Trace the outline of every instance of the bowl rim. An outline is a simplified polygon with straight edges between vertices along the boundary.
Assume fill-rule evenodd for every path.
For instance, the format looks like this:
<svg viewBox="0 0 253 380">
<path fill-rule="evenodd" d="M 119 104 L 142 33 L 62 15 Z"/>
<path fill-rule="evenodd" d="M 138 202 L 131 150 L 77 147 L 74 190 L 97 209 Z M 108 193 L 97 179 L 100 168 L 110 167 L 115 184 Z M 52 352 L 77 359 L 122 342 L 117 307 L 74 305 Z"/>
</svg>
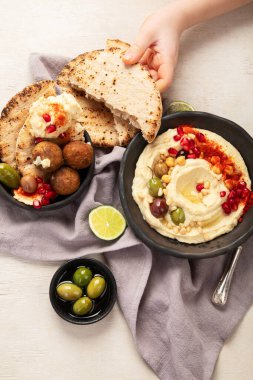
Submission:
<svg viewBox="0 0 253 380">
<path fill-rule="evenodd" d="M 77 191 L 61 200 L 52 204 L 50 204 L 39 209 L 35 209 L 34 207 L 30 206 L 18 201 L 6 190 L 2 184 L 0 184 L 0 195 L 5 197 L 8 201 L 19 208 L 39 214 L 54 211 L 62 208 L 68 205 L 78 197 L 89 184 L 92 179 L 95 167 L 95 155 L 94 153 L 91 165 L 87 168 L 88 170 L 86 176 L 77 190 Z M 87 131 L 84 131 L 85 142 L 90 143 L 93 147 L 92 141 Z"/>
<path fill-rule="evenodd" d="M 131 148 L 140 138 L 144 140 L 140 132 L 133 138 L 133 139 L 128 146 L 125 151 L 121 162 L 119 176 L 119 193 L 122 207 L 128 223 L 135 235 L 145 244 L 151 249 L 156 250 L 165 254 L 185 259 L 202 259 L 215 257 L 232 251 L 245 242 L 253 233 L 253 223 L 250 227 L 247 232 L 240 236 L 236 241 L 232 241 L 224 247 L 213 248 L 207 253 L 187 253 L 187 246 L 192 246 L 194 245 L 176 241 L 176 244 L 182 244 L 186 249 L 184 254 L 173 248 L 168 248 L 160 244 L 155 242 L 144 233 L 135 222 L 132 216 L 128 206 L 125 193 L 124 178 L 124 173 L 126 166 L 126 162 Z M 185 111 L 163 116 L 161 121 L 193 115 L 196 116 L 207 117 L 224 122 L 231 125 L 239 131 L 242 135 L 253 143 L 253 139 L 246 130 L 231 120 L 210 113 L 198 111 Z M 162 133 L 161 128 L 159 129 L 158 135 Z M 207 243 L 209 242 L 196 244 L 196 246 Z"/>
<path fill-rule="evenodd" d="M 70 323 L 78 325 L 87 325 L 95 323 L 101 320 L 107 316 L 111 311 L 116 302 L 117 296 L 117 286 L 115 278 L 112 272 L 108 266 L 102 262 L 96 259 L 83 257 L 72 259 L 63 263 L 55 272 L 51 279 L 49 287 L 49 296 L 50 302 L 55 312 L 59 316 L 64 320 Z M 55 294 L 54 296 L 55 291 L 55 287 L 58 281 L 59 275 L 61 275 L 67 265 L 73 264 L 75 263 L 80 266 L 80 264 L 85 265 L 93 264 L 103 269 L 108 277 L 111 284 L 111 294 L 112 292 L 110 303 L 108 303 L 107 308 L 102 313 L 97 316 L 95 320 L 83 320 L 81 319 L 73 320 L 69 318 L 64 314 L 61 314 L 55 305 Z"/>
</svg>

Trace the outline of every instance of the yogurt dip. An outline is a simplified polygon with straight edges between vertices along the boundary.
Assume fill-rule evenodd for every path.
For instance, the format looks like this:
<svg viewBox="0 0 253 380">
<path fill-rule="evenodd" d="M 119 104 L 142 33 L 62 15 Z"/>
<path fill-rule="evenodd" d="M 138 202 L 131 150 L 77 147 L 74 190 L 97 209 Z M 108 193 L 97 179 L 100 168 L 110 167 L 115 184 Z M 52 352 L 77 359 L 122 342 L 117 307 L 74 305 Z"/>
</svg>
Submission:
<svg viewBox="0 0 253 380">
<path fill-rule="evenodd" d="M 157 137 L 153 143 L 146 146 L 137 163 L 132 188 L 133 197 L 147 223 L 158 232 L 163 235 L 190 244 L 196 244 L 209 241 L 232 230 L 238 224 L 251 193 L 251 183 L 247 168 L 241 155 L 230 143 L 220 136 L 207 130 L 198 130 L 192 126 L 182 125 L 175 129 L 171 129 Z"/>
</svg>

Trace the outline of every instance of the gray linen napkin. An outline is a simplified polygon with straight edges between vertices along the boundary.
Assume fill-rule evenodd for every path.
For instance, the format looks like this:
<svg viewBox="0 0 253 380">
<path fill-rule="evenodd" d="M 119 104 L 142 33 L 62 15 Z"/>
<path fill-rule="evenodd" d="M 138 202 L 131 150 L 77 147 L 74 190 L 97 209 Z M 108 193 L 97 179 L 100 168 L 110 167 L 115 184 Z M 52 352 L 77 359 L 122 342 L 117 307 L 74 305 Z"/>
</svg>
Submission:
<svg viewBox="0 0 253 380">
<path fill-rule="evenodd" d="M 224 341 L 231 333 L 252 303 L 253 297 L 253 257 L 250 250 L 253 238 L 244 245 L 244 251 L 236 269 L 228 304 L 223 310 L 213 306 L 210 300 L 213 291 L 222 272 L 227 257 L 223 256 L 211 259 L 192 261 L 170 257 L 151 251 L 135 237 L 129 227 L 121 238 L 115 242 L 109 243 L 102 242 L 93 236 L 88 227 L 87 218 L 89 211 L 100 204 L 111 204 L 121 209 L 118 191 L 118 171 L 124 148 L 116 147 L 111 151 L 104 152 L 96 149 L 96 171 L 88 191 L 81 196 L 76 202 L 50 216 L 36 215 L 11 206 L 5 199 L 1 200 L 1 211 L 0 216 L 2 249 L 18 256 L 35 260 L 64 260 L 95 253 L 104 252 L 116 278 L 118 289 L 118 301 L 135 340 L 139 352 L 161 380 L 207 380 L 211 378 L 218 355 Z M 35 80 L 54 78 L 63 65 L 67 62 L 66 58 L 33 54 L 31 58 L 31 69 Z"/>
</svg>

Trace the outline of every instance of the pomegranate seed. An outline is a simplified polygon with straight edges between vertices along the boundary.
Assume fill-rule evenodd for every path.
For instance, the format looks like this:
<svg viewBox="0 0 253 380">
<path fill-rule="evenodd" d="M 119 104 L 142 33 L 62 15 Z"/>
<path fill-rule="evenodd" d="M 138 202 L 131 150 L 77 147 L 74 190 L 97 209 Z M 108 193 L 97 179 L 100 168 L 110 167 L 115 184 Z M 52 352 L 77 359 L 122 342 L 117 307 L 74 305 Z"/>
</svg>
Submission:
<svg viewBox="0 0 253 380">
<path fill-rule="evenodd" d="M 43 183 L 43 179 L 40 177 L 36 177 L 36 180 L 38 184 L 41 183 Z"/>
<path fill-rule="evenodd" d="M 237 195 L 240 199 L 242 196 L 243 189 L 237 189 L 236 192 Z"/>
<path fill-rule="evenodd" d="M 238 204 L 237 203 L 233 203 L 232 205 L 231 203 L 231 208 L 233 211 L 237 211 L 238 209 Z"/>
<path fill-rule="evenodd" d="M 190 150 L 190 146 L 188 140 L 188 139 L 183 137 L 180 142 L 181 146 L 185 149 L 184 150 L 188 151 Z"/>
<path fill-rule="evenodd" d="M 221 191 L 220 193 L 220 197 L 225 197 L 226 195 L 226 191 Z"/>
<path fill-rule="evenodd" d="M 231 190 L 228 196 L 228 199 L 236 198 L 237 195 L 235 191 L 233 190 Z"/>
<path fill-rule="evenodd" d="M 245 187 L 242 191 L 241 197 L 244 199 L 248 198 L 248 197 L 250 194 L 250 190 L 246 188 Z"/>
<path fill-rule="evenodd" d="M 197 139 L 201 142 L 202 142 L 202 143 L 206 141 L 205 135 L 204 134 L 199 132 L 199 133 L 196 134 Z"/>
<path fill-rule="evenodd" d="M 178 135 L 183 136 L 184 135 L 184 131 L 182 126 L 178 126 L 177 129 L 177 131 Z"/>
<path fill-rule="evenodd" d="M 52 190 L 52 188 L 50 184 L 44 183 L 43 186 L 44 189 L 50 191 Z"/>
<path fill-rule="evenodd" d="M 60 138 L 66 138 L 67 134 L 64 132 L 60 134 L 59 137 Z"/>
<path fill-rule="evenodd" d="M 187 157 L 187 159 L 196 159 L 196 158 L 195 154 L 188 154 Z"/>
<path fill-rule="evenodd" d="M 40 137 L 37 137 L 37 139 L 36 137 L 34 141 L 35 145 L 36 145 L 44 140 Z"/>
<path fill-rule="evenodd" d="M 46 122 L 50 122 L 51 120 L 51 116 L 48 114 L 46 113 L 42 115 L 42 116 L 45 121 Z"/>
<path fill-rule="evenodd" d="M 237 188 L 239 189 L 243 189 L 247 187 L 247 185 L 245 181 L 241 181 L 237 184 Z"/>
<path fill-rule="evenodd" d="M 56 197 L 57 194 L 53 191 L 46 191 L 44 197 L 48 199 L 52 199 Z"/>
<path fill-rule="evenodd" d="M 181 136 L 180 135 L 176 135 L 173 137 L 175 141 L 177 141 L 181 140 Z"/>
<path fill-rule="evenodd" d="M 231 209 L 230 205 L 226 202 L 225 202 L 221 205 L 223 209 L 223 210 L 225 213 L 225 214 L 229 215 L 231 213 Z"/>
<path fill-rule="evenodd" d="M 44 206 L 46 206 L 50 204 L 50 200 L 44 196 L 43 196 L 41 201 L 41 205 Z"/>
<path fill-rule="evenodd" d="M 179 151 L 173 148 L 169 148 L 168 151 L 168 153 L 172 156 L 176 156 L 178 152 Z"/>
<path fill-rule="evenodd" d="M 36 200 L 33 201 L 33 207 L 36 209 L 40 209 L 42 206 L 40 201 L 36 199 Z"/>
<path fill-rule="evenodd" d="M 38 186 L 37 193 L 40 194 L 45 194 L 46 190 L 42 187 L 44 186 L 40 186 L 39 188 Z"/>
<path fill-rule="evenodd" d="M 194 147 L 192 150 L 193 154 L 195 154 L 196 157 L 199 158 L 201 153 L 200 149 L 198 147 Z"/>
<path fill-rule="evenodd" d="M 232 209 L 232 205 L 237 204 L 237 199 L 233 198 L 229 198 L 231 199 L 227 199 L 229 200 L 227 201 L 231 207 Z"/>
<path fill-rule="evenodd" d="M 50 125 L 46 127 L 46 132 L 48 133 L 52 133 L 56 131 L 56 126 L 54 125 Z"/>
<path fill-rule="evenodd" d="M 199 192 L 201 192 L 202 189 L 204 189 L 204 184 L 197 184 L 196 186 L 196 190 Z"/>
<path fill-rule="evenodd" d="M 189 145 L 189 139 L 185 137 L 183 137 L 180 142 L 182 146 L 185 145 Z"/>
<path fill-rule="evenodd" d="M 194 149 L 195 145 L 195 144 L 194 140 L 190 139 L 189 138 L 188 143 L 190 150 Z"/>
</svg>

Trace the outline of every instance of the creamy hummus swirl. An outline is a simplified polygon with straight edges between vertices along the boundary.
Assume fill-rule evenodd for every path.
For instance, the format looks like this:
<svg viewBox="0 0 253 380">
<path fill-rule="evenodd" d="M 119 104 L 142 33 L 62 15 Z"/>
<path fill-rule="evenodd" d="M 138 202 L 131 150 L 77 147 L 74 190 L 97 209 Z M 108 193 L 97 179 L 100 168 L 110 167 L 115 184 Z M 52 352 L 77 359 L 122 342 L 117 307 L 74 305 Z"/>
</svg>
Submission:
<svg viewBox="0 0 253 380">
<path fill-rule="evenodd" d="M 187 243 L 195 244 L 205 242 L 213 239 L 232 230 L 237 224 L 239 219 L 243 212 L 244 204 L 240 203 L 237 210 L 228 215 L 224 214 L 221 205 L 226 198 L 221 198 L 220 193 L 224 191 L 228 195 L 228 190 L 223 181 L 221 174 L 216 174 L 212 171 L 210 163 L 204 159 L 199 158 L 195 159 L 187 159 L 184 166 L 176 165 L 170 173 L 170 181 L 166 188 L 166 198 L 167 204 L 183 208 L 185 215 L 185 221 L 182 225 L 186 227 L 190 226 L 185 234 L 181 234 L 180 229 L 173 223 L 169 210 L 164 218 L 157 218 L 152 215 L 150 208 L 153 198 L 149 193 L 147 184 L 152 175 L 150 170 L 161 154 L 167 154 L 169 148 L 181 149 L 180 142 L 176 142 L 173 138 L 177 133 L 176 130 L 171 129 L 159 136 L 153 143 L 146 146 L 137 163 L 132 188 L 133 198 L 138 205 L 143 216 L 149 225 L 163 235 Z M 231 144 L 221 137 L 216 134 L 205 130 L 200 130 L 208 139 L 217 143 L 222 147 L 224 152 L 232 159 L 236 166 L 243 174 L 243 178 L 247 184 L 247 188 L 251 188 L 251 184 L 247 168 L 240 154 Z M 201 198 L 196 188 L 196 184 L 199 180 L 210 183 L 208 194 Z"/>
<path fill-rule="evenodd" d="M 62 93 L 61 95 L 55 96 L 51 96 L 47 98 L 41 97 L 37 101 L 33 103 L 29 111 L 30 117 L 30 123 L 32 132 L 35 137 L 50 138 L 57 138 L 61 134 L 67 131 L 72 124 L 77 124 L 83 120 L 83 112 L 80 106 L 76 100 L 73 95 L 66 93 Z M 48 128 L 51 124 L 57 128 L 54 132 L 48 132 L 47 126 Z M 45 121 L 43 117 L 44 113 L 50 116 L 50 121 Z"/>
</svg>

